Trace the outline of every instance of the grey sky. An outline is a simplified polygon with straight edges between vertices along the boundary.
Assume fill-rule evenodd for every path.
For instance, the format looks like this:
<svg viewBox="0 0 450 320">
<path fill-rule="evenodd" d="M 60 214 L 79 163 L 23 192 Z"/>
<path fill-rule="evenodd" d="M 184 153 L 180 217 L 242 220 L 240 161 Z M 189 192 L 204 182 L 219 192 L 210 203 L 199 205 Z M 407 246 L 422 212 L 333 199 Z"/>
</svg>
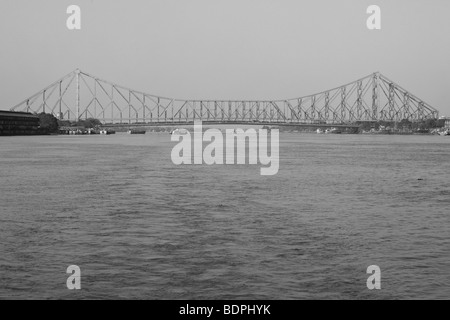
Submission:
<svg viewBox="0 0 450 320">
<path fill-rule="evenodd" d="M 378 70 L 442 112 L 441 115 L 450 115 L 450 103 L 446 97 L 450 88 L 450 0 L 374 0 L 316 0 L 312 1 L 276 0 L 126 0 L 44 0 L 40 1 L 0 0 L 0 80 L 1 90 L 0 109 L 7 109 L 76 68 L 134 89 L 158 95 L 186 99 L 275 99 L 292 98 L 325 90 L 357 79 Z M 82 12 L 82 30 L 70 32 L 66 27 L 66 8 L 72 4 L 80 5 Z M 382 31 L 366 29 L 366 8 L 372 4 L 380 5 L 382 13 Z"/>
</svg>

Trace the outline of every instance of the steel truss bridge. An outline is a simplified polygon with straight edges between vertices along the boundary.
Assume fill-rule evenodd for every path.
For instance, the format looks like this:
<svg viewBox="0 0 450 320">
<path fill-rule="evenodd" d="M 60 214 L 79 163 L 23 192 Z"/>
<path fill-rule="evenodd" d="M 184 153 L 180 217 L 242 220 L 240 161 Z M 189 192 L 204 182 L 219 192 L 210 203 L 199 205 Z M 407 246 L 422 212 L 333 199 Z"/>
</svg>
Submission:
<svg viewBox="0 0 450 320">
<path fill-rule="evenodd" d="M 126 123 L 130 124 L 147 123 L 183 123 L 195 121 L 227 123 L 234 122 L 262 123 L 347 124 L 362 121 L 390 121 L 395 122 L 407 119 L 413 122 L 439 118 L 439 112 L 428 104 L 378 72 L 339 87 L 311 95 L 292 99 L 278 100 L 183 100 L 158 96 L 130 89 L 109 81 L 104 80 L 77 69 L 13 107 L 10 111 L 19 111 L 37 113 L 45 112 L 55 115 L 58 119 L 75 121 L 94 117 L 105 123 Z"/>
</svg>

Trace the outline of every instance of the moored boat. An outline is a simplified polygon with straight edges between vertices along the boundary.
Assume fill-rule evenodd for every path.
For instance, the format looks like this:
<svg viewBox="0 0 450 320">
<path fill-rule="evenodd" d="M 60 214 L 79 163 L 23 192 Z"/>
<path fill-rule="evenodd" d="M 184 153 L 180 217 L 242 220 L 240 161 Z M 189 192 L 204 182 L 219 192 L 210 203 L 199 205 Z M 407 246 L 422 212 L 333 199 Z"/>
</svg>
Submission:
<svg viewBox="0 0 450 320">
<path fill-rule="evenodd" d="M 126 132 L 129 134 L 146 134 L 146 131 L 144 130 L 131 129 Z"/>
<path fill-rule="evenodd" d="M 336 128 L 333 127 L 333 128 L 328 129 L 324 132 L 327 134 L 340 134 L 343 132 L 340 129 Z"/>
<path fill-rule="evenodd" d="M 100 132 L 101 135 L 109 135 L 117 133 L 113 130 L 105 129 L 101 129 Z"/>
<path fill-rule="evenodd" d="M 183 128 L 179 129 L 178 128 L 174 130 L 169 134 L 174 135 L 185 135 L 189 133 L 189 131 L 188 130 Z"/>
<path fill-rule="evenodd" d="M 87 131 L 82 129 L 72 129 L 74 130 L 69 130 L 68 133 L 70 135 L 83 135 L 87 134 Z"/>
</svg>

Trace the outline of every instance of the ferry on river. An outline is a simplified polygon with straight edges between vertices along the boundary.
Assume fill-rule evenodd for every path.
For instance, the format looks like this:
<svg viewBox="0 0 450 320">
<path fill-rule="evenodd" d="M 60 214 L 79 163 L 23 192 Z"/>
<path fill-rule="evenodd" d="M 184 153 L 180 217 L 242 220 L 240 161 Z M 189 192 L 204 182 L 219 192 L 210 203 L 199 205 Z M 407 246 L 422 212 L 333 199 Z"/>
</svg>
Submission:
<svg viewBox="0 0 450 320">
<path fill-rule="evenodd" d="M 126 132 L 129 134 L 146 134 L 146 131 L 144 130 L 131 129 Z"/>
<path fill-rule="evenodd" d="M 190 132 L 186 129 L 182 129 L 184 128 L 180 129 L 176 129 L 174 130 L 169 134 L 174 135 L 185 135 L 189 133 Z"/>
<path fill-rule="evenodd" d="M 115 134 L 116 132 L 112 130 L 105 129 L 101 129 L 103 130 L 100 130 L 100 134 L 103 135 L 108 135 Z"/>
<path fill-rule="evenodd" d="M 342 133 L 341 130 L 340 130 L 337 128 L 330 128 L 332 129 L 328 129 L 324 132 L 327 134 L 340 134 Z"/>
</svg>

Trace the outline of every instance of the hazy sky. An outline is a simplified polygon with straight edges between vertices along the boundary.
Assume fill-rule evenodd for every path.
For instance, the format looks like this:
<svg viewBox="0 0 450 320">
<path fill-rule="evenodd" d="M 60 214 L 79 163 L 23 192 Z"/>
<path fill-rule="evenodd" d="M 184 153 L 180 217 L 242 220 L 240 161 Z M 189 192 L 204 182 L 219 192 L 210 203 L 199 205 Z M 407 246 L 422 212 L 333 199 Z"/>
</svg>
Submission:
<svg viewBox="0 0 450 320">
<path fill-rule="evenodd" d="M 309 1 L 287 0 L 75 0 L 0 0 L 0 84 L 1 88 L 0 109 L 7 109 L 76 68 L 122 85 L 152 94 L 184 99 L 275 99 L 292 98 L 313 93 L 341 85 L 376 71 L 380 72 L 441 111 L 441 115 L 450 115 L 450 99 L 446 98 L 450 90 L 450 0 L 444 0 L 341 0 L 319 0 Z M 73 4 L 80 5 L 82 12 L 81 31 L 69 31 L 66 26 L 66 8 Z M 367 6 L 375 4 L 381 7 L 381 30 L 367 30 Z"/>
</svg>

